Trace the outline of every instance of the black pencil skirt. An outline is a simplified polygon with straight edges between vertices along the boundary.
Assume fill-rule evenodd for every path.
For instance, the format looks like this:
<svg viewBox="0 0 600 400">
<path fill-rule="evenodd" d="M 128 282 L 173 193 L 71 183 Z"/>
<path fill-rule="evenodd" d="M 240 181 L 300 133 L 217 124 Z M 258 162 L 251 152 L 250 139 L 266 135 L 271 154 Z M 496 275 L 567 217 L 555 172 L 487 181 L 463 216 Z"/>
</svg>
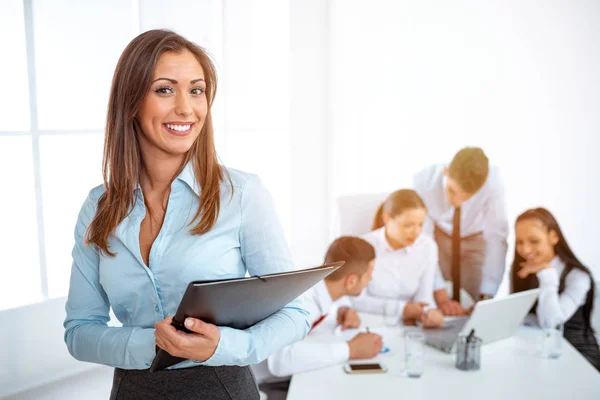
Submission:
<svg viewBox="0 0 600 400">
<path fill-rule="evenodd" d="M 260 398 L 256 382 L 249 367 L 226 366 L 216 367 L 199 366 L 194 368 L 177 369 L 152 372 L 148 370 L 131 370 L 115 369 L 110 400 L 158 399 L 173 400 L 185 399 L 196 400 L 256 400 Z"/>
</svg>

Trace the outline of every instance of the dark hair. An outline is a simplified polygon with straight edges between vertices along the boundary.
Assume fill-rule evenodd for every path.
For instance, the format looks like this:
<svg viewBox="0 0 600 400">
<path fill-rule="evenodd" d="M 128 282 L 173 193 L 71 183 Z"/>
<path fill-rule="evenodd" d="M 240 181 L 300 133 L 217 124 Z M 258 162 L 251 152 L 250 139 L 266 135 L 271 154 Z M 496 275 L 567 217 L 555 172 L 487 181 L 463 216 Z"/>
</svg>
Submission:
<svg viewBox="0 0 600 400">
<path fill-rule="evenodd" d="M 185 156 L 181 169 L 191 160 L 197 181 L 202 190 L 199 207 L 193 221 L 200 220 L 190 231 L 194 234 L 202 234 L 208 232 L 216 223 L 220 208 L 220 185 L 224 178 L 224 174 L 218 162 L 214 143 L 211 108 L 216 93 L 217 81 L 215 68 L 208 54 L 204 49 L 173 32 L 166 30 L 150 30 L 139 35 L 128 44 L 118 61 L 114 74 L 109 98 L 103 160 L 103 172 L 105 192 L 98 201 L 97 211 L 88 228 L 87 242 L 95 244 L 101 252 L 113 256 L 108 247 L 108 237 L 129 213 L 134 204 L 134 190 L 142 169 L 142 162 L 138 139 L 140 127 L 136 117 L 150 88 L 155 68 L 160 56 L 166 52 L 191 52 L 201 65 L 205 76 L 208 110 L 200 135 Z"/>
<path fill-rule="evenodd" d="M 329 281 L 337 281 L 351 274 L 363 275 L 367 271 L 369 262 L 375 258 L 375 251 L 372 245 L 366 241 L 360 238 L 351 236 L 342 236 L 335 240 L 329 247 L 325 256 L 325 263 L 330 263 L 343 260 L 345 264 L 326 278 L 325 279 Z"/>
<path fill-rule="evenodd" d="M 426 208 L 425 204 L 422 199 L 417 193 L 416 191 L 409 189 L 401 189 L 390 194 L 382 204 L 378 208 L 372 224 L 372 230 L 376 230 L 384 226 L 383 217 L 384 213 L 391 217 L 395 217 L 408 209 Z"/>
<path fill-rule="evenodd" d="M 589 276 L 591 281 L 590 289 L 587 294 L 586 301 L 583 310 L 585 320 L 586 328 L 593 331 L 591 324 L 591 315 L 593 307 L 594 293 L 594 283 L 590 270 L 579 261 L 572 251 L 565 238 L 555 217 L 546 208 L 534 208 L 526 211 L 517 217 L 515 225 L 521 221 L 534 219 L 540 222 L 547 228 L 548 232 L 555 231 L 558 237 L 558 242 L 555 246 L 555 253 L 565 265 L 565 269 L 562 276 L 566 277 L 568 273 L 574 269 L 580 270 Z M 516 252 L 516 244 L 514 258 L 511 268 L 511 292 L 514 293 L 532 289 L 539 287 L 539 282 L 536 276 L 532 274 L 528 275 L 525 279 L 518 277 L 517 273 L 521 264 L 526 260 Z"/>
<path fill-rule="evenodd" d="M 448 176 L 455 180 L 460 187 L 466 192 L 470 194 L 474 194 L 484 185 L 489 173 L 489 160 L 481 148 L 475 147 L 466 147 L 457 152 L 450 164 L 448 168 Z"/>
</svg>

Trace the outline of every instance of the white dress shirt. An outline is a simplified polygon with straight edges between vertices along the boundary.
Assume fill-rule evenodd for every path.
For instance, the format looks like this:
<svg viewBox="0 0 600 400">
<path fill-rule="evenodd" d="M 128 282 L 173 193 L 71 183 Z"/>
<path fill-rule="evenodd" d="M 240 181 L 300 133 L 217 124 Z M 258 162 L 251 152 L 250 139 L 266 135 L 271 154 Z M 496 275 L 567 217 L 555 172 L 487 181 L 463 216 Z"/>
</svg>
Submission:
<svg viewBox="0 0 600 400">
<path fill-rule="evenodd" d="M 558 294 L 560 279 L 565 267 L 564 263 L 559 257 L 555 257 L 550 263 L 552 267 L 540 271 L 536 273 L 540 286 L 540 292 L 536 312 L 539 322 L 542 327 L 548 327 L 567 322 L 581 306 L 585 304 L 587 294 L 591 286 L 591 280 L 589 276 L 581 270 L 575 269 L 571 270 L 565 278 L 565 286 L 563 291 L 560 295 Z"/>
<path fill-rule="evenodd" d="M 344 362 L 348 360 L 350 355 L 349 347 L 346 341 L 340 338 L 340 342 L 330 343 L 321 343 L 304 340 L 285 347 L 272 354 L 267 360 L 269 372 L 273 375 L 279 377 L 289 376 L 294 374 L 326 367 Z M 308 321 L 311 326 L 316 322 L 324 315 L 328 315 L 332 310 L 334 303 L 324 281 L 320 281 L 305 294 L 303 307 L 309 312 Z"/>
<path fill-rule="evenodd" d="M 482 232 L 485 243 L 485 259 L 482 272 L 481 293 L 495 295 L 503 278 L 506 261 L 508 226 L 503 184 L 500 178 L 498 168 L 490 165 L 488 177 L 483 187 L 461 206 L 461 237 L 465 237 Z M 414 178 L 414 187 L 425 203 L 428 210 L 428 216 L 425 225 L 424 232 L 433 237 L 434 225 L 436 225 L 448 235 L 452 236 L 454 208 L 449 203 L 445 193 L 444 164 L 437 164 L 420 171 Z M 435 289 L 443 287 L 443 281 L 439 283 L 439 277 Z"/>
<path fill-rule="evenodd" d="M 396 314 L 399 318 L 402 314 L 405 306 L 408 302 L 428 302 L 428 308 L 436 308 L 433 296 L 435 274 L 438 269 L 438 253 L 437 246 L 432 238 L 426 235 L 420 235 L 412 246 L 394 250 L 388 242 L 385 236 L 385 226 L 361 236 L 375 248 L 376 257 L 372 280 L 359 296 L 352 299 L 353 306 L 359 311 L 382 314 Z"/>
</svg>

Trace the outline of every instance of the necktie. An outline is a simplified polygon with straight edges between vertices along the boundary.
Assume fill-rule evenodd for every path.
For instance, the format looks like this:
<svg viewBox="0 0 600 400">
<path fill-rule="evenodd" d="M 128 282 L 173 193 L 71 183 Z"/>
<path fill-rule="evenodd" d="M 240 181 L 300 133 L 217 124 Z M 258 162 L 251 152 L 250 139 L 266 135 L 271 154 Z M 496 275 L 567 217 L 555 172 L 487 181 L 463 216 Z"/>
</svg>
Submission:
<svg viewBox="0 0 600 400">
<path fill-rule="evenodd" d="M 461 211 L 460 207 L 456 207 L 454 211 L 453 221 L 452 240 L 452 261 L 451 265 L 452 269 L 453 295 L 453 300 L 460 302 L 460 290 L 461 286 L 460 271 L 460 217 Z"/>
<path fill-rule="evenodd" d="M 312 330 L 326 318 L 327 314 L 323 314 L 319 319 L 314 322 L 310 330 L 312 331 Z"/>
</svg>

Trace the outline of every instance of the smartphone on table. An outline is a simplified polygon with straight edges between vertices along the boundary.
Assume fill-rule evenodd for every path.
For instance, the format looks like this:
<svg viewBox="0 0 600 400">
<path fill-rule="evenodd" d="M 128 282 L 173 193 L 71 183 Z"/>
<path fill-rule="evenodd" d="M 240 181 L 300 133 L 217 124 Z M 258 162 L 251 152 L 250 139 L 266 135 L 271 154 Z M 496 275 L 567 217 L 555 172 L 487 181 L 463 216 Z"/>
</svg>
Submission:
<svg viewBox="0 0 600 400">
<path fill-rule="evenodd" d="M 343 369 L 348 374 L 354 374 L 377 373 L 384 373 L 388 371 L 384 364 L 380 363 L 345 363 Z"/>
</svg>

